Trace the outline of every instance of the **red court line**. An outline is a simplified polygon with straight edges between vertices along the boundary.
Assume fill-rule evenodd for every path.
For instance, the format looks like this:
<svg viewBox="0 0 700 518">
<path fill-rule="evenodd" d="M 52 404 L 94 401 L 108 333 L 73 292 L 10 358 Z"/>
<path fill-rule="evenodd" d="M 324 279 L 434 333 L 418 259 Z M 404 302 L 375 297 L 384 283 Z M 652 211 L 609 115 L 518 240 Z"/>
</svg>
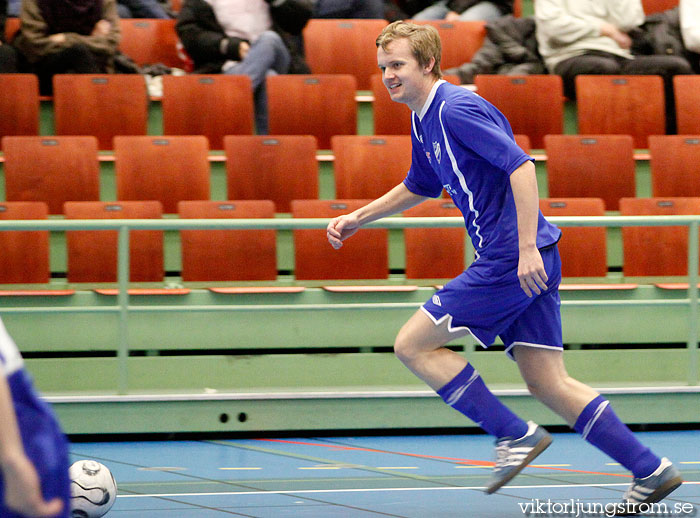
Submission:
<svg viewBox="0 0 700 518">
<path fill-rule="evenodd" d="M 418 458 L 453 461 L 458 464 L 462 464 L 487 467 L 495 464 L 495 462 L 470 459 L 465 459 L 418 454 L 375 449 L 359 447 L 332 445 L 275 439 L 254 439 L 258 441 L 273 442 L 296 445 L 311 446 L 337 450 L 370 452 L 375 453 L 386 453 Z M 531 468 L 586 474 L 630 478 L 632 475 L 572 469 L 558 467 L 536 466 L 530 465 Z"/>
</svg>

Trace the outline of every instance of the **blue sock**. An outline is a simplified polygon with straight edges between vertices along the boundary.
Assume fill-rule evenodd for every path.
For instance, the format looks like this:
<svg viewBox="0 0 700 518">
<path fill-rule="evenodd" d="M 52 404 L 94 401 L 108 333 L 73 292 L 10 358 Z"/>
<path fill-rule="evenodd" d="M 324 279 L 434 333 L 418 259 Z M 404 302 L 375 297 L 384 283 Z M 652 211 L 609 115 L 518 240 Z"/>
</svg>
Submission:
<svg viewBox="0 0 700 518">
<path fill-rule="evenodd" d="M 469 364 L 453 379 L 437 391 L 438 395 L 449 405 L 471 419 L 488 433 L 498 438 L 507 437 L 520 438 L 528 432 L 528 425 L 499 401 L 486 386 L 478 372 Z"/>
<path fill-rule="evenodd" d="M 611 457 L 633 473 L 634 477 L 639 478 L 647 477 L 657 469 L 661 461 L 651 450 L 640 443 L 626 425 L 619 419 L 606 400 L 602 396 L 598 396 L 586 406 L 578 418 L 574 426 L 574 430 L 581 434 L 585 440 Z"/>
</svg>

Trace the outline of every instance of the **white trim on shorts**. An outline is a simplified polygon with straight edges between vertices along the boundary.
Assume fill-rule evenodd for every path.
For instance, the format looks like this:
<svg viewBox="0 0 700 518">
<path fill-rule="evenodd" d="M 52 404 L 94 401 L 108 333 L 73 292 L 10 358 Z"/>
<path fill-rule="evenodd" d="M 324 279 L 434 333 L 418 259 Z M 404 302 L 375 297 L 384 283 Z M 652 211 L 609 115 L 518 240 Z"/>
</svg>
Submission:
<svg viewBox="0 0 700 518">
<path fill-rule="evenodd" d="M 453 316 L 451 314 L 447 313 L 440 318 L 441 319 L 437 319 L 423 306 L 419 307 L 433 322 L 436 326 L 442 324 L 446 319 L 448 322 L 448 331 L 451 333 L 455 333 L 460 331 L 465 330 L 484 348 L 488 348 L 488 345 L 486 345 L 473 333 L 469 327 L 465 326 L 452 327 Z"/>
<path fill-rule="evenodd" d="M 556 346 L 523 342 L 519 341 L 515 341 L 505 348 L 505 352 L 511 359 L 515 359 L 511 351 L 514 346 L 519 345 L 529 347 L 547 349 L 559 351 L 563 351 L 563 346 Z"/>
</svg>

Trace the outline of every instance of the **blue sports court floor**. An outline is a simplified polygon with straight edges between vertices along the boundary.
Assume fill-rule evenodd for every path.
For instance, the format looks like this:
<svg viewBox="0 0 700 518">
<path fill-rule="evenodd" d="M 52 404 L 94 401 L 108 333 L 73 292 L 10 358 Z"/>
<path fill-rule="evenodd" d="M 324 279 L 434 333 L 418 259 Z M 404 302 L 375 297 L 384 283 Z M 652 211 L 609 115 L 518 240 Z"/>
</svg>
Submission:
<svg viewBox="0 0 700 518">
<path fill-rule="evenodd" d="M 72 459 L 94 458 L 110 467 L 119 485 L 119 496 L 107 518 L 198 518 L 231 516 L 277 518 L 391 517 L 414 518 L 558 516 L 606 516 L 604 505 L 618 502 L 630 481 L 626 471 L 574 434 L 555 434 L 554 444 L 509 485 L 494 495 L 484 495 L 483 487 L 488 479 L 493 452 L 491 437 L 479 435 L 355 437 L 96 443 L 78 443 L 71 445 Z M 700 431 L 640 432 L 638 437 L 656 452 L 671 459 L 682 472 L 686 483 L 663 502 L 667 505 L 653 516 L 698 516 L 700 512 Z"/>
</svg>

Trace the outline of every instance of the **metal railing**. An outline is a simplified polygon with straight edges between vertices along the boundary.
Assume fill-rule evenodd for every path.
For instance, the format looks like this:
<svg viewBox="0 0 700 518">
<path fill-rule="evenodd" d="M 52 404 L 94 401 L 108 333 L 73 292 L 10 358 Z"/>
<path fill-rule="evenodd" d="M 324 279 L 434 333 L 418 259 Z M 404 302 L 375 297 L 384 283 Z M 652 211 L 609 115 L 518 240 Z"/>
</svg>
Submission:
<svg viewBox="0 0 700 518">
<path fill-rule="evenodd" d="M 118 313 L 118 343 L 117 352 L 119 377 L 118 390 L 121 394 L 128 392 L 128 379 L 129 333 L 128 318 L 130 312 L 186 311 L 253 311 L 258 309 L 268 311 L 294 309 L 317 310 L 333 310 L 333 305 L 274 305 L 261 307 L 224 305 L 220 306 L 202 306 L 187 308 L 180 306 L 133 306 L 129 304 L 129 231 L 134 230 L 159 230 L 170 231 L 202 229 L 264 229 L 285 230 L 326 228 L 328 219 L 284 218 L 275 219 L 158 219 L 137 220 L 133 219 L 91 220 L 26 220 L 0 221 L 0 230 L 31 231 L 41 230 L 46 231 L 104 230 L 118 231 L 117 302 L 115 306 L 86 307 L 34 307 L 0 308 L 0 313 L 65 312 L 95 312 Z M 699 275 L 698 268 L 700 215 L 686 216 L 612 216 L 590 217 L 552 217 L 547 219 L 560 226 L 609 227 L 642 226 L 688 226 L 688 286 L 686 298 L 673 300 L 566 301 L 562 304 L 583 305 L 647 305 L 672 304 L 688 306 L 688 385 L 697 385 L 699 380 L 698 363 L 698 332 L 699 326 L 698 289 Z M 366 227 L 393 229 L 416 228 L 460 227 L 465 224 L 462 217 L 434 217 L 420 218 L 394 217 L 371 223 Z M 371 303 L 372 309 L 396 309 L 400 307 L 416 307 L 415 303 Z M 343 309 L 370 307 L 366 304 L 344 304 L 336 306 Z"/>
</svg>

